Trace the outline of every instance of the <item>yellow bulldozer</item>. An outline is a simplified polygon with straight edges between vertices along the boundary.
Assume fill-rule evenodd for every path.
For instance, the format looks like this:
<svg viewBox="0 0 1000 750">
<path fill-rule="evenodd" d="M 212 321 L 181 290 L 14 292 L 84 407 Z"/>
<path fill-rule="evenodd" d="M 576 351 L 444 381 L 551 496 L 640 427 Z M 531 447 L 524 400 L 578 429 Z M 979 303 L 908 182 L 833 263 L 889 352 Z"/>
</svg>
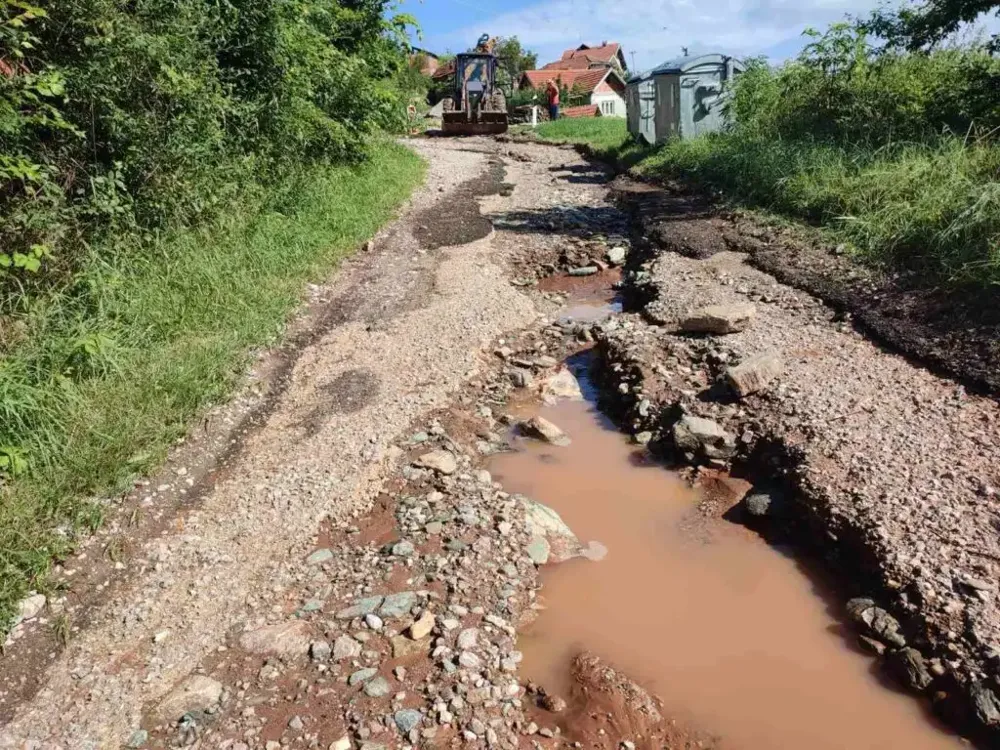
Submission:
<svg viewBox="0 0 1000 750">
<path fill-rule="evenodd" d="M 456 55 L 453 94 L 443 100 L 442 129 L 444 133 L 458 135 L 501 134 L 508 130 L 508 116 L 505 96 L 496 83 L 498 60 L 493 51 L 496 40 L 484 34 L 478 42 L 475 51 Z"/>
</svg>

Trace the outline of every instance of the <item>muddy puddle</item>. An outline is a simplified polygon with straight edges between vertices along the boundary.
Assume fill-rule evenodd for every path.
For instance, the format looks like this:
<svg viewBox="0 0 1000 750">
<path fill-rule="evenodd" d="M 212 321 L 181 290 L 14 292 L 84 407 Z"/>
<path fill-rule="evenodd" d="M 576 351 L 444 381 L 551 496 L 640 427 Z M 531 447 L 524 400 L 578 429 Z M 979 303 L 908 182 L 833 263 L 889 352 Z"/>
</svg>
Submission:
<svg viewBox="0 0 1000 750">
<path fill-rule="evenodd" d="M 670 472 L 645 460 L 588 402 L 565 403 L 535 411 L 559 425 L 573 440 L 567 448 L 518 439 L 518 451 L 496 457 L 488 468 L 508 491 L 526 494 L 555 508 L 583 542 L 598 541 L 610 550 L 603 562 L 576 560 L 544 570 L 542 600 L 546 608 L 518 642 L 525 655 L 522 676 L 561 694 L 570 695 L 569 664 L 584 649 L 624 672 L 664 701 L 664 715 L 719 739 L 719 747 L 746 750 L 890 750 L 953 750 L 963 744 L 936 724 L 924 705 L 880 682 L 870 658 L 853 650 L 853 640 L 838 618 L 840 607 L 793 558 L 771 547 L 744 528 L 699 512 L 699 496 Z M 573 314 L 590 315 L 602 306 L 589 305 Z"/>
</svg>

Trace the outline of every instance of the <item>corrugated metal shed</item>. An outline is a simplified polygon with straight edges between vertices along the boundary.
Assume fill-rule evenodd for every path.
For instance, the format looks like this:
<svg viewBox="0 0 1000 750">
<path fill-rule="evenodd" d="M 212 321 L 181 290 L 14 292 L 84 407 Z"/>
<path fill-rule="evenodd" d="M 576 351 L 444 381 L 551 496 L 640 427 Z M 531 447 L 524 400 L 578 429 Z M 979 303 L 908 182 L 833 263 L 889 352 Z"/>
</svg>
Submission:
<svg viewBox="0 0 1000 750">
<path fill-rule="evenodd" d="M 649 70 L 629 78 L 626 99 L 629 131 L 637 138 L 651 144 L 675 137 L 690 138 L 720 129 L 725 123 L 723 109 L 728 85 L 746 66 L 736 58 L 716 53 L 668 60 Z"/>
</svg>

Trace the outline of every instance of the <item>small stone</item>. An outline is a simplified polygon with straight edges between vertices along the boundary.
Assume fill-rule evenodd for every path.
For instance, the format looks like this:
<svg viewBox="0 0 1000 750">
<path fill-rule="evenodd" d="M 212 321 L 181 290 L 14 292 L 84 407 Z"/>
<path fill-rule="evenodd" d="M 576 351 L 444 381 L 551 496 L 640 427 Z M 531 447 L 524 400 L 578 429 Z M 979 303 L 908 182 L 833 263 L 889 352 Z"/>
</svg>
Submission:
<svg viewBox="0 0 1000 750">
<path fill-rule="evenodd" d="M 685 414 L 673 427 L 673 436 L 675 445 L 679 450 L 697 455 L 704 455 L 707 459 L 727 460 L 735 454 L 736 444 L 734 436 L 727 432 L 717 423 L 711 420 Z"/>
<path fill-rule="evenodd" d="M 332 649 L 329 643 L 324 640 L 319 640 L 313 642 L 310 646 L 309 650 L 311 658 L 315 661 L 324 662 L 329 660 L 332 653 Z"/>
<path fill-rule="evenodd" d="M 649 431 L 644 431 L 634 435 L 633 439 L 636 444 L 645 446 L 651 442 L 653 438 L 653 433 Z"/>
<path fill-rule="evenodd" d="M 378 631 L 382 629 L 383 625 L 383 621 L 378 615 L 372 614 L 367 614 L 364 619 L 366 624 L 370 629 Z"/>
<path fill-rule="evenodd" d="M 39 615 L 46 604 L 47 600 L 45 595 L 41 594 L 34 594 L 20 601 L 18 605 L 18 609 L 17 622 L 19 622 L 33 619 Z"/>
<path fill-rule="evenodd" d="M 546 404 L 553 405 L 562 400 L 577 401 L 583 401 L 584 397 L 578 380 L 570 370 L 563 368 L 545 380 L 542 387 L 542 399 Z"/>
<path fill-rule="evenodd" d="M 886 645 L 868 636 L 860 635 L 858 637 L 858 643 L 861 648 L 879 657 L 883 656 L 886 650 Z"/>
<path fill-rule="evenodd" d="M 384 601 L 384 597 L 380 596 L 373 596 L 359 600 L 355 604 L 340 611 L 335 615 L 339 619 L 352 619 L 376 612 Z"/>
<path fill-rule="evenodd" d="M 328 750 L 351 750 L 351 742 L 349 737 L 346 735 L 339 739 L 334 742 L 330 744 Z"/>
<path fill-rule="evenodd" d="M 567 706 L 567 702 L 559 696 L 550 694 L 546 694 L 541 700 L 541 704 L 544 709 L 553 713 L 560 713 L 566 710 Z"/>
<path fill-rule="evenodd" d="M 405 540 L 397 543 L 392 547 L 392 554 L 399 557 L 412 557 L 415 553 L 415 546 L 410 542 Z"/>
<path fill-rule="evenodd" d="M 334 642 L 332 655 L 335 660 L 351 659 L 360 655 L 362 650 L 362 644 L 350 636 L 345 634 L 338 637 Z"/>
<path fill-rule="evenodd" d="M 291 718 L 288 723 L 288 727 L 294 731 L 300 731 L 304 728 L 304 724 L 301 718 L 297 715 Z"/>
<path fill-rule="evenodd" d="M 364 687 L 365 694 L 372 698 L 383 697 L 391 691 L 388 682 L 382 677 L 377 677 L 367 682 Z"/>
<path fill-rule="evenodd" d="M 520 423 L 519 428 L 523 435 L 541 440 L 554 445 L 561 446 L 565 446 L 570 445 L 571 441 L 560 428 L 548 420 L 537 416 Z"/>
<path fill-rule="evenodd" d="M 627 249 L 621 246 L 617 246 L 609 249 L 606 255 L 608 261 L 611 265 L 616 266 L 622 265 L 625 261 L 627 256 Z"/>
<path fill-rule="evenodd" d="M 768 353 L 754 357 L 726 370 L 725 377 L 730 388 L 741 398 L 763 390 L 783 372 L 784 364 L 776 354 Z"/>
<path fill-rule="evenodd" d="M 513 385 L 518 388 L 530 388 L 533 384 L 534 381 L 532 373 L 528 370 L 523 368 L 515 368 L 509 372 L 509 377 Z"/>
<path fill-rule="evenodd" d="M 202 675 L 193 675 L 182 682 L 160 701 L 157 712 L 159 718 L 166 723 L 172 723 L 177 721 L 185 714 L 194 714 L 199 715 L 219 704 L 223 691 L 223 685 L 218 681 Z"/>
<path fill-rule="evenodd" d="M 972 687 L 970 692 L 976 717 L 985 726 L 993 728 L 1000 727 L 1000 700 L 995 691 L 980 683 L 976 683 Z"/>
<path fill-rule="evenodd" d="M 148 739 L 148 732 L 143 729 L 137 729 L 132 734 L 126 744 L 126 747 L 132 750 L 137 750 L 147 743 Z"/>
<path fill-rule="evenodd" d="M 772 503 L 772 498 L 769 494 L 761 492 L 749 494 L 744 500 L 744 506 L 749 514 L 756 517 L 766 517 L 770 514 Z"/>
<path fill-rule="evenodd" d="M 721 335 L 735 333 L 745 330 L 753 321 L 756 315 L 756 310 L 754 306 L 749 304 L 734 304 L 730 305 L 715 305 L 701 308 L 682 320 L 679 325 L 681 331 L 691 333 L 703 333 Z"/>
<path fill-rule="evenodd" d="M 479 631 L 475 628 L 469 628 L 460 632 L 456 642 L 459 649 L 464 650 L 469 650 L 475 648 L 478 641 Z"/>
<path fill-rule="evenodd" d="M 412 709 L 404 709 L 396 712 L 393 718 L 396 725 L 400 732 L 405 735 L 419 726 L 423 717 L 419 711 Z"/>
<path fill-rule="evenodd" d="M 349 676 L 348 681 L 349 687 L 371 679 L 377 674 L 377 669 L 373 668 L 365 668 L 356 671 Z"/>
<path fill-rule="evenodd" d="M 402 635 L 398 635 L 391 638 L 390 642 L 392 649 L 392 655 L 394 659 L 402 658 L 417 653 L 426 653 L 428 649 L 428 640 L 415 641 Z"/>
<path fill-rule="evenodd" d="M 434 613 L 429 610 L 425 610 L 419 619 L 414 622 L 409 628 L 407 632 L 411 639 L 415 641 L 419 640 L 427 636 L 434 627 L 436 620 Z"/>
<path fill-rule="evenodd" d="M 551 552 L 550 546 L 546 538 L 540 534 L 532 537 L 526 549 L 528 556 L 534 564 L 541 566 L 547 564 L 549 560 Z"/>
<path fill-rule="evenodd" d="M 415 592 L 411 591 L 405 591 L 386 596 L 378 612 L 379 615 L 384 618 L 398 618 L 406 616 L 414 606 L 417 600 L 417 596 Z"/>
<path fill-rule="evenodd" d="M 444 450 L 437 450 L 422 455 L 413 462 L 413 465 L 419 468 L 425 468 L 430 469 L 442 475 L 451 475 L 457 470 L 458 466 L 456 458 L 451 452 Z"/>
<path fill-rule="evenodd" d="M 394 667 L 393 673 L 397 680 L 401 682 L 405 681 L 407 671 L 405 667 L 401 665 Z"/>
<path fill-rule="evenodd" d="M 597 274 L 600 269 L 596 266 L 588 266 L 582 267 L 573 268 L 568 271 L 568 276 L 579 277 L 588 276 Z"/>
<path fill-rule="evenodd" d="M 902 682 L 917 691 L 924 691 L 934 679 L 926 667 L 922 654 L 914 648 L 902 648 L 892 653 L 890 657 L 890 665 L 893 671 Z"/>
<path fill-rule="evenodd" d="M 284 658 L 290 658 L 307 653 L 310 645 L 308 622 L 300 620 L 293 620 L 265 627 L 243 634 L 240 638 L 240 645 L 247 651 L 257 654 L 271 654 Z"/>
<path fill-rule="evenodd" d="M 482 661 L 478 655 L 470 651 L 463 651 L 459 656 L 458 662 L 461 667 L 474 670 L 479 669 L 482 665 Z"/>
<path fill-rule="evenodd" d="M 332 550 L 324 548 L 316 551 L 309 555 L 306 559 L 306 563 L 310 565 L 317 565 L 329 560 L 334 556 Z"/>
<path fill-rule="evenodd" d="M 425 525 L 425 532 L 429 535 L 433 536 L 437 536 L 441 534 L 443 530 L 443 523 L 439 521 L 434 521 Z"/>
</svg>

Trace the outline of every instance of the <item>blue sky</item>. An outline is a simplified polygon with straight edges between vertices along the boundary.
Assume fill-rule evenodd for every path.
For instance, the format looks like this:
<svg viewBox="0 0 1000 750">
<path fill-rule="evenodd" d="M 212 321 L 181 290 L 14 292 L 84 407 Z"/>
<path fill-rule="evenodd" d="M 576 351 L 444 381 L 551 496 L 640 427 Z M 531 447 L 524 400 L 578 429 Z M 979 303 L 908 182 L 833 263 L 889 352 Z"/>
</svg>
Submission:
<svg viewBox="0 0 1000 750">
<path fill-rule="evenodd" d="M 630 67 L 638 71 L 679 55 L 683 45 L 692 52 L 717 51 L 740 56 L 764 54 L 776 62 L 795 55 L 805 43 L 800 33 L 808 26 L 824 27 L 848 14 L 865 16 L 878 4 L 878 0 L 402 0 L 399 10 L 415 16 L 422 26 L 423 39 L 413 43 L 437 53 L 461 51 L 472 45 L 483 32 L 495 36 L 518 36 L 527 47 L 540 53 L 540 63 L 557 59 L 561 51 L 583 43 L 598 44 L 605 40 L 622 42 Z"/>
</svg>

